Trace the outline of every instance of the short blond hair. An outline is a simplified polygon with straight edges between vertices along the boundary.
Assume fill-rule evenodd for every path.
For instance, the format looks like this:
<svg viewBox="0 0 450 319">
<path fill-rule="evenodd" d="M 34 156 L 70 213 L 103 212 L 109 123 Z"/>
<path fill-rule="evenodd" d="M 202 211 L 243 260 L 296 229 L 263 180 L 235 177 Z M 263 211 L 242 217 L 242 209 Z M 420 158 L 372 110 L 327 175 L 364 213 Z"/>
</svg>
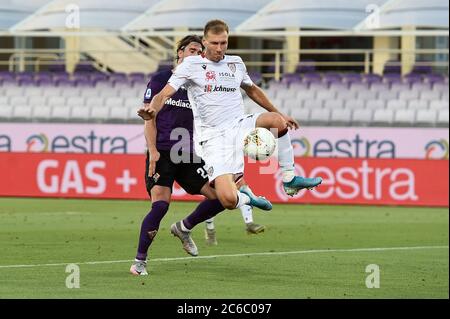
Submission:
<svg viewBox="0 0 450 319">
<path fill-rule="evenodd" d="M 212 20 L 208 21 L 204 28 L 204 37 L 206 37 L 208 32 L 210 32 L 214 34 L 219 34 L 223 32 L 229 33 L 229 26 L 223 20 L 217 19 Z"/>
</svg>

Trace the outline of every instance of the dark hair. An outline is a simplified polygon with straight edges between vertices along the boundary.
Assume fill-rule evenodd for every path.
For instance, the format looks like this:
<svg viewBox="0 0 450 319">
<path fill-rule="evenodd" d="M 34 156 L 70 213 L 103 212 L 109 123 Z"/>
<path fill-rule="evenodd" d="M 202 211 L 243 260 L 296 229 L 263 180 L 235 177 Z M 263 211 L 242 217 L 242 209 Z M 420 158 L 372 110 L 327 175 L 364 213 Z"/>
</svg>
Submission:
<svg viewBox="0 0 450 319">
<path fill-rule="evenodd" d="M 204 28 L 204 37 L 206 37 L 207 33 L 211 31 L 214 34 L 218 34 L 223 32 L 227 32 L 228 35 L 229 31 L 229 28 L 227 24 L 222 20 L 218 19 L 214 19 L 216 20 L 212 20 L 208 21 Z"/>
<path fill-rule="evenodd" d="M 203 51 L 204 47 L 202 43 L 202 39 L 199 36 L 195 35 L 187 35 L 178 42 L 177 49 L 177 54 L 179 50 L 184 50 L 189 44 L 193 42 L 198 43 L 201 45 Z"/>
</svg>

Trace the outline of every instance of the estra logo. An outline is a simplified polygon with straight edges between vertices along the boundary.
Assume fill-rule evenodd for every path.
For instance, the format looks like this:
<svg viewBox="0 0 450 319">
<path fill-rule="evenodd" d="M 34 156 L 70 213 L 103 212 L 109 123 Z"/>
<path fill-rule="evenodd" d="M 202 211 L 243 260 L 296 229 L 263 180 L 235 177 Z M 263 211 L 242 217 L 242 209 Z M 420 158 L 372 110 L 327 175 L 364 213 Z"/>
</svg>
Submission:
<svg viewBox="0 0 450 319">
<path fill-rule="evenodd" d="M 128 142 L 126 138 L 122 136 L 109 136 L 99 135 L 93 130 L 88 133 L 90 134 L 80 135 L 58 135 L 50 137 L 43 133 L 30 135 L 26 140 L 26 152 L 43 152 L 72 153 L 128 153 Z"/>
<path fill-rule="evenodd" d="M 48 151 L 49 141 L 48 143 L 48 138 L 45 134 L 41 133 L 42 134 L 36 134 L 29 137 L 26 141 L 26 146 L 27 144 L 26 151 L 29 152 L 46 152 Z"/>
<path fill-rule="evenodd" d="M 306 137 L 296 138 L 291 141 L 294 151 L 294 155 L 297 157 L 327 157 L 350 158 L 397 158 L 397 153 L 396 144 L 391 140 L 384 139 L 380 140 L 364 139 L 358 133 L 355 136 L 344 139 L 339 139 L 335 140 L 322 138 L 315 141 L 309 141 Z"/>
<path fill-rule="evenodd" d="M 311 145 L 307 138 L 303 137 L 299 139 L 292 139 L 291 142 L 293 148 L 294 156 L 297 157 L 306 157 L 311 156 Z"/>
<path fill-rule="evenodd" d="M 401 202 L 404 201 L 417 201 L 419 197 L 416 192 L 416 180 L 414 172 L 408 168 L 399 167 L 395 168 L 389 167 L 382 167 L 370 164 L 369 160 L 353 161 L 354 164 L 347 163 L 346 165 L 324 165 L 316 166 L 310 170 L 306 170 L 300 165 L 296 163 L 296 174 L 300 176 L 313 177 L 323 177 L 323 183 L 312 191 L 302 190 L 293 198 L 298 199 L 306 197 L 322 200 L 328 199 L 340 202 L 359 203 L 371 203 L 391 201 Z M 281 200 L 287 201 L 291 198 L 286 195 L 283 189 L 281 170 L 274 176 L 276 180 L 276 193 Z"/>
<path fill-rule="evenodd" d="M 446 140 L 442 139 L 440 140 L 433 140 L 426 144 L 425 149 L 425 158 L 428 159 L 448 159 L 449 157 L 449 146 Z"/>
</svg>

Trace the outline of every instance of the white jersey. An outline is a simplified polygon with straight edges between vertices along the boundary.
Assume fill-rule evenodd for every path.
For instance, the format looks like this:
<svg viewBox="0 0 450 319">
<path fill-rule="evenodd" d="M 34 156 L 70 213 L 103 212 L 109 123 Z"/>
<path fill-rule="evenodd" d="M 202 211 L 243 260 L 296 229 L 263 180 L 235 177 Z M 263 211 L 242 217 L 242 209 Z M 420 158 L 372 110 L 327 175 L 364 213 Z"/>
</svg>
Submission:
<svg viewBox="0 0 450 319">
<path fill-rule="evenodd" d="M 242 95 L 240 89 L 241 86 L 252 86 L 253 82 L 248 75 L 245 65 L 239 56 L 231 56 L 225 55 L 224 59 L 218 62 L 214 62 L 209 60 L 205 57 L 199 55 L 186 57 L 181 64 L 177 66 L 171 77 L 167 83 L 177 91 L 182 85 L 187 89 L 189 99 L 191 103 L 194 117 L 194 125 L 197 142 L 201 142 L 213 137 L 223 134 L 233 123 L 238 118 L 244 116 L 244 108 Z"/>
</svg>

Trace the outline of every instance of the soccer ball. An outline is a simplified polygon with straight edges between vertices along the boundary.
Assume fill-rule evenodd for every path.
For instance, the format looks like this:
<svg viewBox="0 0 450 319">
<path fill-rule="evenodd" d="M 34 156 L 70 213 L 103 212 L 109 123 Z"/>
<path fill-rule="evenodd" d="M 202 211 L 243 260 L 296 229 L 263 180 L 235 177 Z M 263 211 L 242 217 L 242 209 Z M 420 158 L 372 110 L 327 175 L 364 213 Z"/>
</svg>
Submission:
<svg viewBox="0 0 450 319">
<path fill-rule="evenodd" d="M 268 130 L 264 128 L 257 128 L 252 131 L 245 137 L 244 144 L 244 154 L 249 157 L 256 160 L 264 160 L 272 155 L 276 147 L 276 142 L 275 138 L 272 133 Z"/>
</svg>

